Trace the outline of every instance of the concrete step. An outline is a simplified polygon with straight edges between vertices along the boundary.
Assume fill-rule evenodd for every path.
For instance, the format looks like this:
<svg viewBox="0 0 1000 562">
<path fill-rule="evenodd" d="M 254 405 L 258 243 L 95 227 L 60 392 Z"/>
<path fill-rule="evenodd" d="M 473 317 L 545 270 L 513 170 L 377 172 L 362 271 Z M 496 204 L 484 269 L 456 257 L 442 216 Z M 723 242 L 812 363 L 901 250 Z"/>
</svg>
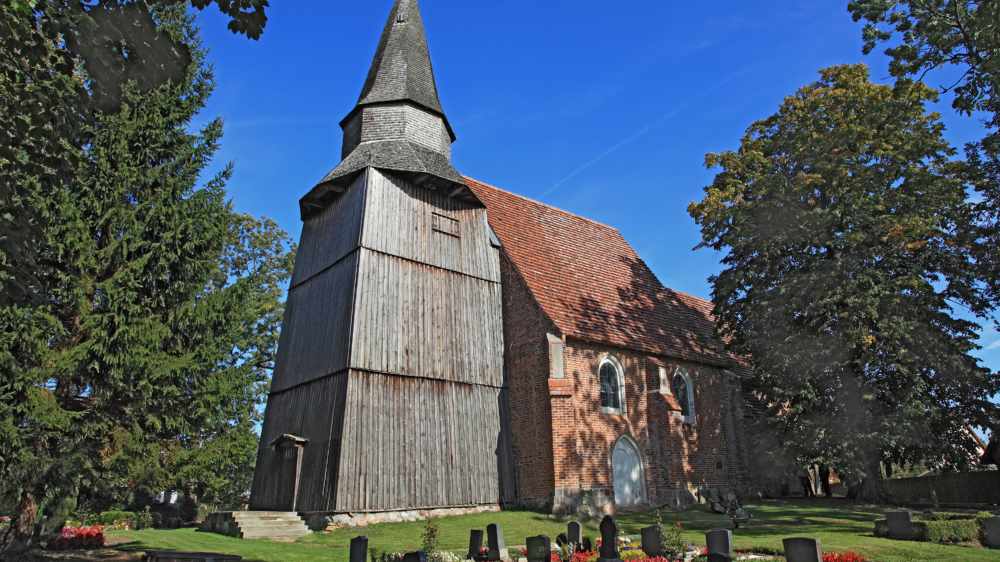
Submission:
<svg viewBox="0 0 1000 562">
<path fill-rule="evenodd" d="M 298 514 L 289 512 L 217 512 L 209 515 L 201 527 L 202 531 L 218 533 L 248 539 L 293 540 L 309 535 L 311 532 Z"/>
</svg>

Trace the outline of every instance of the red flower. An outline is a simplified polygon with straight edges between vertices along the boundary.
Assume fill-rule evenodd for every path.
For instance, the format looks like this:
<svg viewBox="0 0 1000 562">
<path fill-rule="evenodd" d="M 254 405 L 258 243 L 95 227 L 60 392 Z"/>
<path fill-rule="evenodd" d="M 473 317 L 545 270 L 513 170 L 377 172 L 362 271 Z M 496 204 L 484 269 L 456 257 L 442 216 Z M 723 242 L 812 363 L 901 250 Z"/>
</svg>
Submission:
<svg viewBox="0 0 1000 562">
<path fill-rule="evenodd" d="M 105 539 L 102 526 L 91 526 L 89 527 L 65 527 L 61 529 L 59 537 L 49 543 L 48 548 L 52 550 L 67 550 L 101 548 L 105 545 Z"/>
<path fill-rule="evenodd" d="M 825 553 L 823 556 L 823 562 L 870 562 L 864 556 L 852 551 L 849 551 L 840 553 L 836 552 Z"/>
</svg>

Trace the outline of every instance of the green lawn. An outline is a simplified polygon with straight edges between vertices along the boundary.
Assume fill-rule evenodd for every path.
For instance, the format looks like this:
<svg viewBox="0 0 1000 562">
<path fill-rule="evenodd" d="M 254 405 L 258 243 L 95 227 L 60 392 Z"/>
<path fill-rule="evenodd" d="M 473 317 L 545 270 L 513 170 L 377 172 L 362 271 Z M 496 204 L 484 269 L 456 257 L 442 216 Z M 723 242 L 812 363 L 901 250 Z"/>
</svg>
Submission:
<svg viewBox="0 0 1000 562">
<path fill-rule="evenodd" d="M 1000 561 L 1000 552 L 965 546 L 946 546 L 924 543 L 883 539 L 872 536 L 873 521 L 880 516 L 881 509 L 834 500 L 809 501 L 767 501 L 749 505 L 755 520 L 735 533 L 737 548 L 764 547 L 780 550 L 782 537 L 807 536 L 819 538 L 825 551 L 855 550 L 875 561 L 952 561 L 961 562 Z M 326 534 L 316 534 L 294 543 L 242 540 L 185 529 L 170 531 L 153 530 L 109 533 L 114 539 L 129 541 L 119 547 L 124 550 L 167 549 L 207 551 L 242 555 L 247 561 L 286 562 L 346 562 L 349 540 L 359 534 L 368 535 L 371 546 L 385 551 L 407 551 L 419 548 L 424 522 L 375 525 L 364 529 L 342 529 Z M 526 536 L 541 534 L 554 536 L 565 529 L 565 520 L 524 510 L 437 519 L 441 548 L 463 553 L 467 547 L 469 528 L 484 528 L 490 521 L 502 525 L 508 545 L 523 544 Z M 685 537 L 690 543 L 704 544 L 704 530 L 726 525 L 728 521 L 723 517 L 701 510 L 692 510 L 684 513 L 664 513 L 664 520 L 681 522 L 685 529 Z M 651 513 L 626 514 L 617 519 L 626 533 L 637 534 L 640 528 L 653 523 L 655 516 Z M 585 523 L 586 534 L 597 536 L 596 521 Z"/>
</svg>

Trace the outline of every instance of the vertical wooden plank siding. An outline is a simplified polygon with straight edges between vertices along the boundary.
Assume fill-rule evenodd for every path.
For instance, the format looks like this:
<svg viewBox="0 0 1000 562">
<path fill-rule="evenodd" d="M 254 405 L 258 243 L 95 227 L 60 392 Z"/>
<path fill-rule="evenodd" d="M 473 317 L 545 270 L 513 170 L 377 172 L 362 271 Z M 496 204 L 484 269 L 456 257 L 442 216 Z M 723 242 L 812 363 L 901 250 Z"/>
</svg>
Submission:
<svg viewBox="0 0 1000 562">
<path fill-rule="evenodd" d="M 318 214 L 305 221 L 296 255 L 296 261 L 291 286 L 295 287 L 341 259 L 359 246 L 366 188 L 365 174 L 361 174 L 344 193 L 338 196 L 329 207 Z"/>
<path fill-rule="evenodd" d="M 499 397 L 500 389 L 478 385 L 457 384 L 445 381 L 394 376 L 351 370 L 345 404 L 344 453 L 341 458 L 336 511 L 380 511 L 405 507 L 438 507 L 498 503 L 500 486 L 498 482 L 496 448 L 500 430 Z"/>
<path fill-rule="evenodd" d="M 308 439 L 303 455 L 298 507 L 299 511 L 326 511 L 333 498 L 333 478 L 327 476 L 336 464 L 336 459 L 330 460 L 337 452 L 336 441 L 333 432 L 342 416 L 347 377 L 345 372 L 339 375 L 322 379 L 270 397 L 266 411 L 252 490 L 251 508 L 259 510 L 286 510 L 291 507 L 282 503 L 289 499 L 294 471 L 285 470 L 288 459 L 280 451 L 276 451 L 269 445 L 280 435 L 289 433 Z"/>
<path fill-rule="evenodd" d="M 361 246 L 380 252 L 499 283 L 499 259 L 492 254 L 488 230 L 486 226 L 486 211 L 483 207 L 447 197 L 445 193 L 417 187 L 399 176 L 373 169 L 370 175 Z M 435 229 L 435 213 L 457 221 L 458 237 Z"/>
<path fill-rule="evenodd" d="M 503 353 L 500 284 L 361 249 L 358 289 L 355 297 L 354 342 L 351 357 L 351 368 L 385 373 L 425 377 L 502 387 Z"/>
<path fill-rule="evenodd" d="M 344 370 L 347 366 L 354 279 L 358 256 L 356 252 L 289 292 L 276 365 L 272 383 L 272 394 L 309 381 Z"/>
<path fill-rule="evenodd" d="M 412 184 L 399 177 L 368 168 L 331 206 L 306 222 L 287 305 L 252 494 L 253 509 L 288 509 L 281 504 L 290 487 L 280 457 L 268 445 L 278 436 L 288 432 L 311 440 L 305 447 L 298 498 L 300 511 L 377 511 L 499 503 L 501 472 L 509 472 L 509 436 L 502 435 L 503 347 L 499 250 L 491 244 L 485 209 Z"/>
</svg>

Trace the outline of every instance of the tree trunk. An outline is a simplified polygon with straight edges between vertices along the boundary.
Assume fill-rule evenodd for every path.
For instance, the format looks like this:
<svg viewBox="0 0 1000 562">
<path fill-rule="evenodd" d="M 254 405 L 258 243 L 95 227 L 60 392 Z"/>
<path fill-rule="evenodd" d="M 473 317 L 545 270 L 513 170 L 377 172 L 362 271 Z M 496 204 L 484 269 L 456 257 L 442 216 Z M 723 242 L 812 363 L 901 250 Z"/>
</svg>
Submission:
<svg viewBox="0 0 1000 562">
<path fill-rule="evenodd" d="M 878 461 L 866 463 L 868 467 L 857 489 L 857 499 L 866 503 L 879 504 L 887 503 L 888 499 L 888 494 L 885 487 L 881 472 L 881 463 Z"/>
<path fill-rule="evenodd" d="M 0 554 L 24 552 L 32 546 L 32 540 L 38 513 L 38 506 L 33 495 L 27 491 L 23 491 L 13 518 L 8 528 L 0 538 Z"/>
</svg>

